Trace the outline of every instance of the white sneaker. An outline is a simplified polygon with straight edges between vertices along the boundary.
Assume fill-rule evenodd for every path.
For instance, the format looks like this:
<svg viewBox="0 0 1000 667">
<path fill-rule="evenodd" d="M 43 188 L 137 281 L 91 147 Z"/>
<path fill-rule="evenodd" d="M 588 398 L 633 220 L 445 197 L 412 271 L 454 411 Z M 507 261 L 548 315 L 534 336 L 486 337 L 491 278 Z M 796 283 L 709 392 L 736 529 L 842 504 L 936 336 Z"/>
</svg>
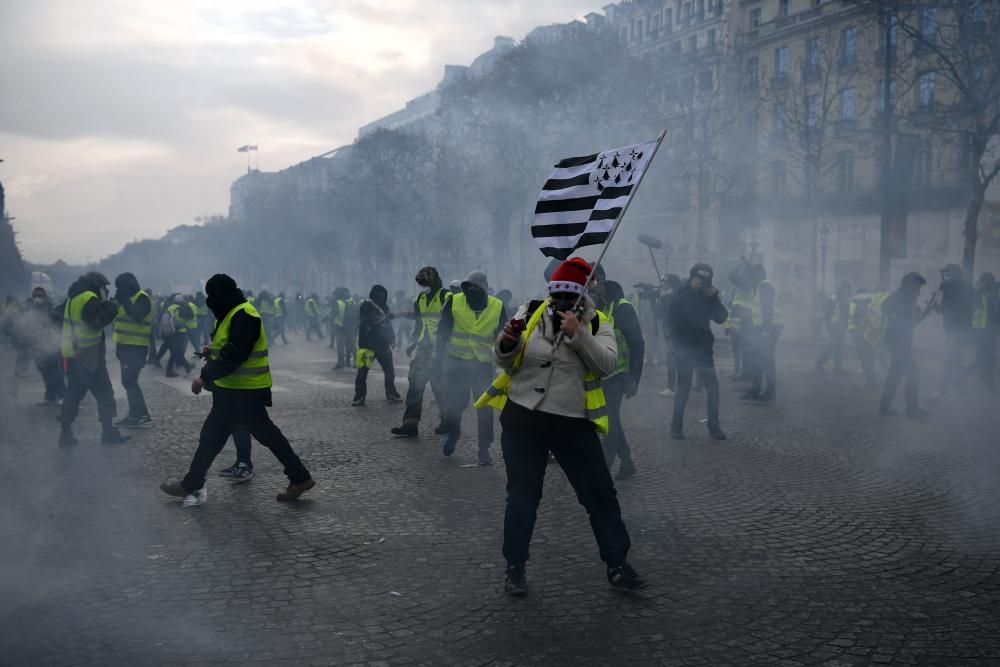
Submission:
<svg viewBox="0 0 1000 667">
<path fill-rule="evenodd" d="M 662 391 L 658 392 L 658 395 L 662 397 L 672 397 L 676 396 L 674 390 L 667 388 Z"/>
<path fill-rule="evenodd" d="M 189 507 L 198 506 L 206 503 L 208 495 L 207 493 L 207 489 L 203 488 L 188 495 L 184 498 L 183 503 L 184 507 Z"/>
</svg>

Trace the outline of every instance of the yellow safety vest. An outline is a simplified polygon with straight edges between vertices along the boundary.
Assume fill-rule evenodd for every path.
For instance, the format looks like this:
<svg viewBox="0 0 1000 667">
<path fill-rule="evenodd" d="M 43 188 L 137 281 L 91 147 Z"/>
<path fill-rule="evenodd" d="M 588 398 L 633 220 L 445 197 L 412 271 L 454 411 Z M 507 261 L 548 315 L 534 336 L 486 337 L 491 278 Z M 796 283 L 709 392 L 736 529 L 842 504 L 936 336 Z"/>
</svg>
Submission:
<svg viewBox="0 0 1000 667">
<path fill-rule="evenodd" d="M 884 292 L 875 294 L 872 299 L 862 324 L 862 333 L 866 341 L 870 344 L 877 347 L 883 342 L 887 324 L 886 319 L 882 311 L 882 306 L 884 302 L 888 297 L 890 293 Z"/>
<path fill-rule="evenodd" d="M 528 340 L 551 301 L 547 298 L 529 318 L 522 336 L 524 343 L 510 368 L 505 369 L 497 375 L 492 383 L 474 404 L 478 410 L 488 406 L 501 411 L 506 404 L 512 377 L 522 365 Z M 588 370 L 584 377 L 585 391 L 585 408 L 588 420 L 592 422 L 599 433 L 608 434 L 609 422 L 605 397 L 599 377 Z M 607 317 L 597 310 L 598 321 L 608 321 Z"/>
<path fill-rule="evenodd" d="M 283 299 L 280 297 L 275 297 L 273 303 L 273 312 L 276 317 L 281 317 L 285 316 L 283 304 Z"/>
<path fill-rule="evenodd" d="M 305 314 L 308 316 L 317 316 L 319 312 L 318 306 L 315 300 L 311 298 L 306 300 L 305 309 Z"/>
<path fill-rule="evenodd" d="M 979 303 L 974 311 L 972 311 L 972 329 L 985 329 L 989 316 L 986 310 L 987 308 L 986 297 L 985 293 L 980 295 Z"/>
<path fill-rule="evenodd" d="M 62 356 L 66 358 L 75 358 L 80 350 L 101 344 L 103 337 L 103 331 L 89 326 L 83 321 L 83 311 L 85 306 L 90 300 L 99 298 L 96 293 L 88 290 L 83 292 L 68 300 L 65 304 L 62 332 Z"/>
<path fill-rule="evenodd" d="M 273 301 L 269 302 L 267 300 L 263 300 L 261 306 L 259 310 L 260 314 L 269 316 L 274 315 L 274 305 Z"/>
<path fill-rule="evenodd" d="M 754 296 L 752 290 L 735 289 L 731 307 L 729 311 L 729 316 L 724 324 L 725 328 L 740 328 L 742 324 L 741 316 L 734 314 L 737 306 L 748 311 L 752 311 L 754 306 Z"/>
<path fill-rule="evenodd" d="M 450 293 L 440 288 L 429 300 L 426 292 L 421 293 L 417 300 L 418 311 L 420 314 L 422 326 L 418 340 L 418 342 L 422 342 L 426 338 L 431 342 L 435 341 L 440 321 L 440 313 L 445 303 L 450 297 Z"/>
<path fill-rule="evenodd" d="M 848 311 L 848 331 L 853 331 L 857 329 L 856 317 L 857 303 L 851 300 Z"/>
<path fill-rule="evenodd" d="M 215 385 L 222 388 L 251 390 L 256 389 L 266 389 L 272 387 L 272 380 L 269 368 L 268 350 L 266 333 L 261 323 L 260 333 L 247 360 L 232 373 L 215 381 Z M 251 303 L 245 302 L 234 307 L 218 325 L 212 339 L 212 358 L 217 359 L 218 355 L 229 339 L 231 320 L 236 313 L 241 311 L 253 317 L 260 319 L 260 315 Z"/>
<path fill-rule="evenodd" d="M 335 302 L 338 309 L 337 313 L 334 317 L 334 325 L 341 328 L 344 324 L 344 320 L 347 308 L 347 301 L 338 298 Z"/>
<path fill-rule="evenodd" d="M 627 342 L 621 331 L 615 326 L 614 313 L 615 308 L 624 304 L 632 305 L 627 299 L 623 298 L 613 303 L 606 317 L 614 330 L 614 332 L 618 347 L 618 360 L 616 368 L 608 377 L 614 376 L 629 370 L 629 350 Z"/>
<path fill-rule="evenodd" d="M 478 317 L 469 305 L 465 294 L 458 294 L 451 298 L 452 305 L 453 327 L 447 346 L 447 353 L 450 357 L 466 360 L 475 360 L 485 363 L 492 361 L 492 351 L 495 335 L 503 305 L 498 298 L 487 295 L 487 304 Z"/>
<path fill-rule="evenodd" d="M 210 312 L 206 304 L 199 304 L 195 303 L 194 305 L 196 317 L 204 317 L 209 316 Z"/>
<path fill-rule="evenodd" d="M 765 284 L 770 285 L 773 289 L 773 285 L 768 281 L 764 279 L 754 292 L 752 308 L 753 325 L 758 326 L 763 326 L 762 307 L 760 299 L 760 286 Z M 779 303 L 776 290 L 774 290 L 774 297 L 772 303 L 772 315 L 771 326 L 782 326 L 783 322 L 781 308 Z"/>
<path fill-rule="evenodd" d="M 150 309 L 141 321 L 135 321 L 128 315 L 123 306 L 119 306 L 118 313 L 113 325 L 113 340 L 116 344 L 148 348 L 153 316 L 151 303 Z M 134 305 L 140 297 L 150 298 L 140 290 L 130 298 L 130 302 Z"/>
<path fill-rule="evenodd" d="M 166 312 L 171 316 L 172 316 L 175 322 L 175 333 L 186 333 L 188 329 L 188 322 L 180 316 L 180 304 L 172 304 L 167 307 Z"/>
</svg>

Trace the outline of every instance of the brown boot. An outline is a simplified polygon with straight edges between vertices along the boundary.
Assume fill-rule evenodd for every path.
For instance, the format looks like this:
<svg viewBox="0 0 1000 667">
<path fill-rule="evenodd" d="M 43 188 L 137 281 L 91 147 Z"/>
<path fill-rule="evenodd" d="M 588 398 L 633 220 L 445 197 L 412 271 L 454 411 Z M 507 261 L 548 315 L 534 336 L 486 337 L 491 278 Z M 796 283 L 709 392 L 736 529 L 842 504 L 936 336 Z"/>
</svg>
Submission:
<svg viewBox="0 0 1000 667">
<path fill-rule="evenodd" d="M 315 481 L 312 479 L 308 479 L 300 483 L 296 484 L 290 483 L 287 489 L 277 495 L 277 501 L 289 501 L 296 500 L 305 492 L 311 489 L 315 486 Z"/>
</svg>

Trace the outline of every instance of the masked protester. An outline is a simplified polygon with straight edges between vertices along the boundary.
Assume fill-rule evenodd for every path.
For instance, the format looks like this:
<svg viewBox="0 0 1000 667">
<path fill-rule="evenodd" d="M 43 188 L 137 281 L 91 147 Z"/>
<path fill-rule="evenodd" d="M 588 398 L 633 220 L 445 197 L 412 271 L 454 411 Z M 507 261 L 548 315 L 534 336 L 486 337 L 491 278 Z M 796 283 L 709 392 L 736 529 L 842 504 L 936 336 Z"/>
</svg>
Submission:
<svg viewBox="0 0 1000 667">
<path fill-rule="evenodd" d="M 115 425 L 119 427 L 136 428 L 152 427 L 152 421 L 138 380 L 147 357 L 149 336 L 152 325 L 152 303 L 149 295 L 142 291 L 135 275 L 125 272 L 115 278 L 116 291 L 115 300 L 118 304 L 118 312 L 114 322 L 113 339 L 116 344 L 116 353 L 121 369 L 121 382 L 126 391 L 129 406 L 127 415 Z"/>
<path fill-rule="evenodd" d="M 490 406 L 501 410 L 501 441 L 507 476 L 507 494 L 504 527 L 503 554 L 507 564 L 504 590 L 513 597 L 527 594 L 525 568 L 550 451 L 556 458 L 588 514 L 611 585 L 625 589 L 641 589 L 646 583 L 626 561 L 631 542 L 622 518 L 614 483 L 606 466 L 598 433 L 607 433 L 609 425 L 601 379 L 616 370 L 618 355 L 614 330 L 586 295 L 575 313 L 574 306 L 583 293 L 592 267 L 579 257 L 561 263 L 551 274 L 547 300 L 525 303 L 497 337 L 492 354 L 502 371 L 475 405 L 479 408 Z"/>
<path fill-rule="evenodd" d="M 369 298 L 361 304 L 358 332 L 357 371 L 353 406 L 359 407 L 364 405 L 367 393 L 367 376 L 376 359 L 383 371 L 386 400 L 391 403 L 397 403 L 403 401 L 395 386 L 395 376 L 392 349 L 395 343 L 395 334 L 392 327 L 393 316 L 387 302 L 388 294 L 386 288 L 380 285 L 375 285 L 370 289 Z"/>
<path fill-rule="evenodd" d="M 442 369 L 445 380 L 445 433 L 442 442 L 442 453 L 447 457 L 453 453 L 460 436 L 462 414 L 472 399 L 473 392 L 478 396 L 482 389 L 490 384 L 493 374 L 492 350 L 493 340 L 501 330 L 507 318 L 502 302 L 489 294 L 487 276 L 481 271 L 472 271 L 461 285 L 461 293 L 454 295 L 442 309 L 435 356 Z M 494 438 L 492 414 L 481 411 L 477 416 L 478 464 L 484 466 L 492 464 L 489 448 Z"/>
<path fill-rule="evenodd" d="M 402 425 L 391 429 L 392 434 L 403 437 L 416 437 L 422 413 L 423 398 L 426 386 L 429 382 L 440 412 L 445 404 L 445 399 L 440 376 L 435 372 L 437 367 L 434 358 L 441 312 L 452 295 L 442 286 L 442 281 L 435 267 L 428 266 L 420 269 L 415 278 L 422 291 L 412 307 L 415 321 L 407 352 L 411 356 L 409 368 L 407 391 Z M 443 419 L 436 430 L 440 436 L 444 431 Z"/>
<path fill-rule="evenodd" d="M 964 277 L 962 268 L 956 264 L 948 264 L 941 270 L 940 303 L 935 306 L 935 310 L 941 314 L 945 333 L 947 349 L 941 386 L 936 398 L 943 398 L 949 396 L 951 390 L 955 389 L 957 396 L 964 398 L 967 394 L 964 353 L 971 336 L 974 289 Z"/>
<path fill-rule="evenodd" d="M 771 401 L 776 400 L 776 353 L 777 345 L 783 329 L 783 318 L 775 287 L 767 278 L 766 269 L 760 264 L 753 264 L 747 272 L 753 295 L 750 317 L 752 321 L 749 344 L 751 349 L 749 374 L 752 380 L 751 388 L 742 396 L 744 400 Z"/>
<path fill-rule="evenodd" d="M 54 405 L 60 403 L 66 391 L 64 371 L 60 355 L 60 335 L 61 317 L 44 288 L 36 287 L 27 303 L 24 314 L 30 335 L 32 355 L 45 387 L 43 404 Z"/>
<path fill-rule="evenodd" d="M 719 297 L 719 292 L 713 285 L 714 272 L 708 264 L 696 264 L 691 268 L 688 282 L 675 293 L 671 304 L 668 323 L 674 345 L 678 372 L 677 387 L 670 430 L 673 439 L 684 439 L 683 423 L 685 408 L 690 394 L 693 375 L 697 372 L 706 389 L 707 399 L 707 424 L 710 437 L 717 440 L 725 440 L 726 436 L 720 427 L 719 410 L 719 385 L 714 364 L 714 337 L 709 323 L 724 324 L 728 317 L 728 312 Z"/>
<path fill-rule="evenodd" d="M 310 342 L 312 333 L 315 333 L 320 340 L 324 339 L 320 322 L 320 310 L 319 297 L 317 293 L 313 292 L 305 302 L 304 309 L 304 313 L 306 320 L 306 340 Z"/>
<path fill-rule="evenodd" d="M 637 395 L 642 372 L 645 353 L 645 344 L 637 312 L 629 300 L 625 298 L 624 292 L 620 284 L 614 281 L 604 281 L 598 290 L 599 298 L 594 297 L 601 311 L 606 314 L 615 335 L 618 352 L 618 361 L 615 370 L 602 381 L 608 408 L 609 431 L 602 441 L 607 464 L 610 470 L 616 458 L 620 459 L 620 466 L 615 479 L 621 480 L 630 479 L 636 471 L 620 414 L 623 400 Z"/>
<path fill-rule="evenodd" d="M 207 500 L 204 488 L 207 471 L 231 435 L 242 426 L 259 442 L 270 450 L 282 465 L 289 482 L 287 489 L 276 496 L 278 501 L 293 501 L 315 486 L 315 482 L 282 433 L 269 417 L 267 410 L 272 404 L 271 380 L 267 339 L 259 313 L 245 298 L 232 278 L 224 274 L 216 274 L 206 283 L 207 305 L 217 320 L 211 348 L 203 351 L 209 358 L 200 375 L 192 381 L 191 390 L 196 395 L 206 388 L 213 394 L 212 407 L 201 430 L 199 444 L 186 475 L 182 480 L 161 483 L 160 489 L 168 495 L 184 498 L 185 505 L 199 505 Z"/>
<path fill-rule="evenodd" d="M 89 391 L 97 400 L 99 420 L 102 426 L 102 444 L 119 444 L 128 441 L 113 424 L 116 411 L 115 397 L 106 365 L 106 346 L 104 329 L 116 319 L 119 304 L 108 299 L 108 279 L 98 272 L 90 272 L 81 277 L 70 287 L 63 314 L 62 337 L 62 353 L 65 363 L 68 386 L 62 405 L 59 420 L 61 424 L 60 445 L 69 447 L 78 443 L 72 431 L 72 425 L 79 411 L 79 404 Z"/>
<path fill-rule="evenodd" d="M 989 393 L 996 393 L 995 371 L 996 363 L 996 341 L 1000 328 L 1000 299 L 998 293 L 999 286 L 992 272 L 983 272 L 978 279 L 973 311 L 972 324 L 976 348 L 976 366 L 981 380 Z"/>
<path fill-rule="evenodd" d="M 913 337 L 915 326 L 924 320 L 935 305 L 933 298 L 924 310 L 917 305 L 917 299 L 926 280 L 918 273 L 912 272 L 903 276 L 900 288 L 890 294 L 881 305 L 881 311 L 886 320 L 884 341 L 890 356 L 890 364 L 880 404 L 880 415 L 891 416 L 898 414 L 892 406 L 900 383 L 905 378 L 904 392 L 908 416 L 917 418 L 927 416 L 927 412 L 919 407 L 919 371 L 912 349 Z"/>
</svg>

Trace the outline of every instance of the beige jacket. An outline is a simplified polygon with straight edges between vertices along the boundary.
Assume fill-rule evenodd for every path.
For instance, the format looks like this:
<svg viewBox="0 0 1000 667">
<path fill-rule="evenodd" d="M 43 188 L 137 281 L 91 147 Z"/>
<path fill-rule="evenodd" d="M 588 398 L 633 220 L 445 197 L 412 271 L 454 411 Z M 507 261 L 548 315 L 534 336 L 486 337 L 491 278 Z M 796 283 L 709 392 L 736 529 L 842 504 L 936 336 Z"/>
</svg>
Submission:
<svg viewBox="0 0 1000 667">
<path fill-rule="evenodd" d="M 558 348 L 554 348 L 555 333 L 550 313 L 544 314 L 528 340 L 523 363 L 512 378 L 507 399 L 525 408 L 563 416 L 586 418 L 584 376 L 589 370 L 599 377 L 605 377 L 615 370 L 618 356 L 617 344 L 613 330 L 607 322 L 601 322 L 596 334 L 592 334 L 591 320 L 597 317 L 593 302 L 587 297 L 582 318 L 583 324 L 572 338 L 564 337 Z M 499 368 L 510 368 L 524 343 L 523 339 L 509 352 L 501 352 L 499 335 L 494 344 L 494 358 Z M 531 314 L 526 303 L 518 309 L 515 319 L 528 319 Z"/>
</svg>

